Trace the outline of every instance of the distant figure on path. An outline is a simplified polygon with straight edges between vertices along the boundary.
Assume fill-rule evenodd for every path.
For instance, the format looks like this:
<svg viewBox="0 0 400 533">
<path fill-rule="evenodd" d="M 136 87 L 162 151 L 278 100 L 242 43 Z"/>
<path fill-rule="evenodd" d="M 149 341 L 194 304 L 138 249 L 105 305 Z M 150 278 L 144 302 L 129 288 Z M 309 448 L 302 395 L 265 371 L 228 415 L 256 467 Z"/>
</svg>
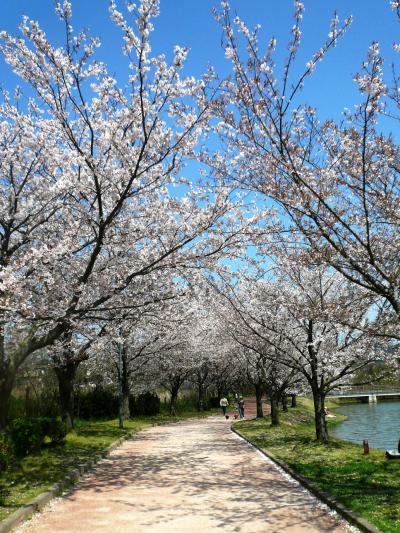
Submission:
<svg viewBox="0 0 400 533">
<path fill-rule="evenodd" d="M 244 401 L 242 396 L 239 396 L 238 405 L 239 415 L 240 419 L 243 419 L 244 417 Z"/>
<path fill-rule="evenodd" d="M 220 405 L 222 409 L 224 415 L 226 415 L 226 411 L 229 404 L 228 400 L 224 397 L 223 396 L 220 400 Z"/>
</svg>

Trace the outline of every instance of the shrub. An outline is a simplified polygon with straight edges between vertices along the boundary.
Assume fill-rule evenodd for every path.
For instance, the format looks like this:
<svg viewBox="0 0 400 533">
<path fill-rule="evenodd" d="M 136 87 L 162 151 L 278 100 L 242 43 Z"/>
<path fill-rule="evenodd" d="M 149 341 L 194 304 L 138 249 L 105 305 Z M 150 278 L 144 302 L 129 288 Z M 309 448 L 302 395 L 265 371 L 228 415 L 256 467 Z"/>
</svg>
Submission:
<svg viewBox="0 0 400 533">
<path fill-rule="evenodd" d="M 12 422 L 9 433 L 10 438 L 14 451 L 17 456 L 22 457 L 40 449 L 43 444 L 46 437 L 49 437 L 53 444 L 59 444 L 64 440 L 67 433 L 67 429 L 65 424 L 56 418 L 47 417 L 29 418 L 25 417 L 16 419 Z"/>
<path fill-rule="evenodd" d="M 39 418 L 17 418 L 12 421 L 9 433 L 10 438 L 15 454 L 21 457 L 26 455 L 36 450 L 40 449 L 44 439 L 41 422 Z"/>
<path fill-rule="evenodd" d="M 216 397 L 210 397 L 208 400 L 209 409 L 213 408 L 217 408 L 220 407 L 220 398 Z"/>
<path fill-rule="evenodd" d="M 28 398 L 19 396 L 18 397 L 12 396 L 10 402 L 9 419 L 12 420 L 18 418 L 29 417 L 27 418 L 40 417 L 56 417 L 60 414 L 59 403 L 59 399 L 58 390 L 50 388 L 43 391 L 38 395 L 33 395 Z"/>
<path fill-rule="evenodd" d="M 86 419 L 97 418 L 116 418 L 118 411 L 118 399 L 115 394 L 111 389 L 100 387 L 95 387 L 97 388 L 79 392 L 75 397 L 76 415 L 80 418 Z"/>
<path fill-rule="evenodd" d="M 1 435 L 0 436 L 0 473 L 6 470 L 11 459 L 11 457 L 12 453 L 9 445 L 5 437 Z"/>
<path fill-rule="evenodd" d="M 53 444 L 59 444 L 63 442 L 67 434 L 67 427 L 65 423 L 60 420 L 56 418 L 48 417 L 40 417 L 42 428 L 42 432 L 45 437 L 49 437 Z"/>
<path fill-rule="evenodd" d="M 147 392 L 136 397 L 130 397 L 129 401 L 130 407 L 130 413 L 132 417 L 137 416 L 151 416 L 159 414 L 160 410 L 160 399 L 155 393 Z"/>
</svg>

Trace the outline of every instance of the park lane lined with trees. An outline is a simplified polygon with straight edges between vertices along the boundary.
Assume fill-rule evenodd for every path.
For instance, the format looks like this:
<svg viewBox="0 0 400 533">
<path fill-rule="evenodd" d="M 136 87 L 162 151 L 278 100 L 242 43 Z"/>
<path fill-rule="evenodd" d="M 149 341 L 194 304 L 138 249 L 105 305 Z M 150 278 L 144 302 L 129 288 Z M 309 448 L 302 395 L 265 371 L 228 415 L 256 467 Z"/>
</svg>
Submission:
<svg viewBox="0 0 400 533">
<path fill-rule="evenodd" d="M 104 406 L 101 416 L 128 418 L 143 412 L 142 401 L 160 410 L 160 396 L 164 394 L 166 410 L 173 416 L 181 411 L 182 397 L 190 396 L 198 412 L 217 405 L 221 396 L 246 391 L 257 397 L 257 418 L 263 418 L 262 395 L 270 398 L 272 426 L 279 426 L 281 413 L 288 410 L 288 397 L 302 394 L 312 397 L 316 441 L 330 443 L 324 407 L 327 394 L 339 387 L 399 378 L 400 255 L 399 250 L 399 147 L 387 123 L 398 124 L 400 103 L 396 70 L 386 74 L 377 42 L 372 44 L 355 80 L 362 101 L 341 120 L 318 120 L 318 110 L 301 100 L 301 90 L 312 72 L 350 29 L 352 19 L 332 19 L 327 39 L 299 74 L 296 58 L 300 47 L 304 4 L 297 0 L 286 61 L 277 67 L 275 38 L 261 46 L 258 27 L 252 32 L 224 0 L 214 14 L 224 33 L 223 48 L 232 70 L 225 78 L 211 68 L 200 78 L 186 73 L 187 48 L 176 46 L 171 57 L 152 53 L 153 22 L 163 7 L 162 1 L 146 0 L 123 7 L 112 1 L 109 8 L 110 22 L 121 31 L 126 77 L 113 77 L 111 68 L 96 58 L 101 39 L 74 29 L 71 2 L 57 3 L 55 21 L 65 33 L 64 46 L 52 45 L 38 22 L 24 17 L 18 36 L 0 32 L 0 53 L 22 84 L 13 95 L 3 90 L 0 115 L 0 472 L 16 459 L 12 437 L 38 416 L 61 416 L 64 426 L 53 427 L 57 443 L 84 413 L 96 413 L 95 403 Z M 39 453 L 42 441 L 25 446 L 26 453 Z M 38 400 L 35 409 L 30 408 L 32 388 Z M 400 2 L 389 3 L 400 19 Z"/>
</svg>

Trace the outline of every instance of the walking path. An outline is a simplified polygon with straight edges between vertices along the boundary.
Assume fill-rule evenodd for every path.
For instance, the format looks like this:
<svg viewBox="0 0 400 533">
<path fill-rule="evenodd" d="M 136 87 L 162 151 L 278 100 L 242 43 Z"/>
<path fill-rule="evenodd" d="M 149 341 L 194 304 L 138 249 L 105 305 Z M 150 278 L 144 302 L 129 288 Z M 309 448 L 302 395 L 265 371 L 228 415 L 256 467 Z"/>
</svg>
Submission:
<svg viewBox="0 0 400 533">
<path fill-rule="evenodd" d="M 158 533 L 259 532 L 280 533 L 305 532 L 344 533 L 347 529 L 344 523 L 339 524 L 335 518 L 306 491 L 282 473 L 267 459 L 230 431 L 230 423 L 221 416 L 155 427 L 142 432 L 138 437 L 124 443 L 79 483 L 73 491 L 52 503 L 42 512 L 19 528 L 18 532 L 31 533 L 96 533 L 101 532 L 122 533 Z"/>
</svg>

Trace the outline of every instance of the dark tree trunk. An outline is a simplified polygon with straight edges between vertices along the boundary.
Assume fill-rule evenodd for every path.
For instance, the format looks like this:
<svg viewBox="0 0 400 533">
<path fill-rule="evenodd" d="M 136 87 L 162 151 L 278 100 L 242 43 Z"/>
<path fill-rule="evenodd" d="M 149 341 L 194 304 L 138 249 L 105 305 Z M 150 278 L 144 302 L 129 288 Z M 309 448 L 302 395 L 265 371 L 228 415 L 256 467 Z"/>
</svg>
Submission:
<svg viewBox="0 0 400 533">
<path fill-rule="evenodd" d="M 262 399 L 262 395 L 263 391 L 261 386 L 258 384 L 256 384 L 255 387 L 256 400 L 256 404 L 257 414 L 256 413 L 257 418 L 263 418 L 264 414 L 263 415 Z"/>
<path fill-rule="evenodd" d="M 223 390 L 222 386 L 218 385 L 216 387 L 216 395 L 218 399 L 221 399 L 223 395 Z"/>
<path fill-rule="evenodd" d="M 5 346 L 4 322 L 0 322 L 0 432 L 3 432 L 6 428 L 8 420 L 10 405 L 11 395 L 15 382 L 18 366 L 16 363 L 17 359 L 10 359 L 10 355 L 6 355 Z"/>
<path fill-rule="evenodd" d="M 325 407 L 324 405 L 325 397 L 318 388 L 317 390 L 313 390 L 314 412 L 315 416 L 315 423 L 316 437 L 317 441 L 326 443 L 329 439 L 325 416 Z"/>
<path fill-rule="evenodd" d="M 34 416 L 35 414 L 34 410 L 35 411 L 33 402 L 31 394 L 31 388 L 28 384 L 25 389 L 25 416 L 30 417 Z"/>
<path fill-rule="evenodd" d="M 296 394 L 292 394 L 291 397 L 291 407 L 293 408 L 297 407 L 297 396 Z"/>
<path fill-rule="evenodd" d="M 11 395 L 13 388 L 15 380 L 15 372 L 8 367 L 4 373 L 0 375 L 0 432 L 4 431 L 6 427 L 8 419 L 10 404 Z"/>
<path fill-rule="evenodd" d="M 66 328 L 65 324 L 58 323 L 53 329 L 39 337 L 32 336 L 29 332 L 27 337 L 14 349 L 10 359 L 6 356 L 4 342 L 5 338 L 4 333 L 4 322 L 0 321 L 0 431 L 4 431 L 8 420 L 11 395 L 14 385 L 17 372 L 19 368 L 24 362 L 30 354 L 40 349 L 53 344 L 64 333 Z"/>
<path fill-rule="evenodd" d="M 129 397 L 129 393 L 127 394 L 123 393 L 123 416 L 125 420 L 130 418 L 130 414 Z"/>
<path fill-rule="evenodd" d="M 274 426 L 278 426 L 279 424 L 279 398 L 275 395 L 271 395 L 270 397 L 271 411 L 271 425 Z"/>
<path fill-rule="evenodd" d="M 128 352 L 125 346 L 124 346 L 122 354 L 122 375 L 121 379 L 122 379 L 121 385 L 122 391 L 122 399 L 123 419 L 130 419 L 130 410 L 129 403 L 130 389 L 129 376 L 129 372 L 128 365 L 129 367 L 128 356 Z"/>
<path fill-rule="evenodd" d="M 59 399 L 61 411 L 61 416 L 66 425 L 68 430 L 72 429 L 74 426 L 74 382 L 79 362 L 75 361 L 68 361 L 64 364 L 54 367 L 58 382 L 59 394 Z"/>
<path fill-rule="evenodd" d="M 287 394 L 285 393 L 283 393 L 281 398 L 283 411 L 286 412 L 288 411 L 288 401 Z"/>
<path fill-rule="evenodd" d="M 313 320 L 309 320 L 308 325 L 308 350 L 311 362 L 311 377 L 310 381 L 313 397 L 315 421 L 316 440 L 320 442 L 328 442 L 329 438 L 327 428 L 325 417 L 325 408 L 324 404 L 325 398 L 325 394 L 323 391 L 323 377 L 319 378 L 318 373 L 318 360 L 314 350 L 313 337 Z M 321 384 L 319 380 L 319 379 L 321 379 Z"/>
<path fill-rule="evenodd" d="M 198 405 L 197 407 L 199 412 L 200 412 L 204 411 L 205 391 L 203 384 L 204 383 L 199 382 L 198 385 Z"/>
<path fill-rule="evenodd" d="M 198 398 L 197 407 L 198 411 L 204 411 L 205 407 L 206 394 L 208 383 L 207 385 L 207 381 L 209 370 L 206 365 L 204 366 L 197 372 L 197 378 Z"/>
<path fill-rule="evenodd" d="M 179 386 L 175 386 L 174 388 L 173 386 L 170 392 L 171 393 L 170 406 L 170 415 L 175 416 L 176 416 L 177 410 L 177 402 L 178 398 Z"/>
</svg>

